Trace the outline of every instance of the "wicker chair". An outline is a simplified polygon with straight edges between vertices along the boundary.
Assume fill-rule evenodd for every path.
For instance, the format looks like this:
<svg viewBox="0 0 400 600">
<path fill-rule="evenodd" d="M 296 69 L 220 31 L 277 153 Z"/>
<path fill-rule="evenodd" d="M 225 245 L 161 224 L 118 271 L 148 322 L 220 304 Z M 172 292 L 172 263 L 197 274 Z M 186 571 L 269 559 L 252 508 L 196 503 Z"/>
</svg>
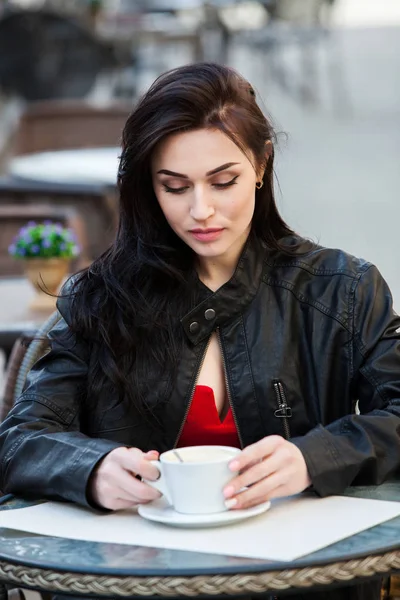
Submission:
<svg viewBox="0 0 400 600">
<path fill-rule="evenodd" d="M 49 350 L 49 346 L 47 335 L 61 318 L 60 312 L 56 311 L 43 323 L 33 338 L 20 338 L 14 345 L 7 368 L 6 375 L 6 382 L 2 401 L 0 404 L 0 422 L 5 419 L 17 399 L 22 393 L 28 373 L 36 361 Z M 20 588 L 13 588 L 0 582 L 0 600 L 41 600 L 49 600 L 47 594 L 41 594 Z M 0 489 L 0 496 L 3 494 Z"/>
<path fill-rule="evenodd" d="M 55 311 L 43 324 L 38 330 L 34 337 L 29 338 L 25 337 L 17 340 L 14 345 L 7 368 L 3 398 L 0 407 L 0 421 L 4 420 L 18 398 L 22 393 L 28 373 L 36 361 L 49 350 L 49 345 L 47 335 L 61 318 L 60 312 Z"/>
</svg>

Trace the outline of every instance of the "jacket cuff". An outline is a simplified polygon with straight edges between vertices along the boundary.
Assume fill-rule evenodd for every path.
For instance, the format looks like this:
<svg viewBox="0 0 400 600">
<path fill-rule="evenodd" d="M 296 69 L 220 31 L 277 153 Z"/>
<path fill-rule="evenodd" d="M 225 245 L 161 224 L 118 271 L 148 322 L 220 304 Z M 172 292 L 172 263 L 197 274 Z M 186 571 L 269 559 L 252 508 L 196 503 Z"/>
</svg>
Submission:
<svg viewBox="0 0 400 600">
<path fill-rule="evenodd" d="M 75 460 L 73 465 L 69 470 L 68 476 L 66 482 L 66 487 L 63 491 L 63 497 L 66 499 L 86 507 L 101 509 L 101 507 L 94 505 L 90 498 L 89 490 L 89 486 L 92 474 L 95 468 L 102 459 L 113 450 L 120 447 L 127 447 L 124 444 L 104 439 L 94 439 L 88 438 L 87 444 L 77 460 Z"/>
<path fill-rule="evenodd" d="M 312 482 L 312 487 L 315 492 L 322 497 L 333 495 L 340 494 L 345 490 L 348 485 L 343 476 L 344 465 L 341 463 L 339 454 L 331 439 L 332 437 L 320 424 L 304 436 L 291 438 L 290 441 L 296 445 L 302 453 L 305 460 L 310 478 Z"/>
</svg>

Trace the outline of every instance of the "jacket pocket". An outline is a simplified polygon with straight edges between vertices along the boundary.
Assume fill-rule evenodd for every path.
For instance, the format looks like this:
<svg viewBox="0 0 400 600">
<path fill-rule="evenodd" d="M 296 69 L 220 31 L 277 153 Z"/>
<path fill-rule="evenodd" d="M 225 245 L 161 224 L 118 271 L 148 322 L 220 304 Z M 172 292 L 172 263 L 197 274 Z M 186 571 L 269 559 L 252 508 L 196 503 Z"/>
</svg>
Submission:
<svg viewBox="0 0 400 600">
<path fill-rule="evenodd" d="M 291 437 L 289 421 L 292 416 L 292 408 L 288 405 L 284 388 L 283 383 L 278 379 L 273 380 L 273 385 L 275 397 L 277 408 L 274 412 L 274 416 L 279 419 L 281 419 L 284 437 L 288 440 Z"/>
</svg>

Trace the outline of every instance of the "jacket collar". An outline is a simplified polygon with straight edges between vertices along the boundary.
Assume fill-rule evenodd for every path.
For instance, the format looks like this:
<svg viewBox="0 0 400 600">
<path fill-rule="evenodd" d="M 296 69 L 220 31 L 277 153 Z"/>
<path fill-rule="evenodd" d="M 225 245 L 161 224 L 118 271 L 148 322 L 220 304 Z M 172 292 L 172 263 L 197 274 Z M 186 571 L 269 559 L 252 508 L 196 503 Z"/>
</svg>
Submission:
<svg viewBox="0 0 400 600">
<path fill-rule="evenodd" d="M 199 282 L 206 292 L 206 298 L 181 319 L 182 326 L 188 339 L 195 345 L 211 335 L 215 329 L 245 310 L 255 296 L 260 284 L 266 250 L 265 246 L 258 240 L 250 234 L 233 275 L 229 281 L 219 288 L 216 292 L 212 292 L 203 284 Z"/>
</svg>

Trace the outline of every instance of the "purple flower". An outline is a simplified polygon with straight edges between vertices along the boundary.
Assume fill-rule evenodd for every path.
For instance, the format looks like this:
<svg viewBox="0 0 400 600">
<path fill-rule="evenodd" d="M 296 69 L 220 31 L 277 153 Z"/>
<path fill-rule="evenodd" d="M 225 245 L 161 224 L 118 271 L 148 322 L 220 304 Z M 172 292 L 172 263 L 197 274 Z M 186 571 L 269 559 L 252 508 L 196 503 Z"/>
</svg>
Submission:
<svg viewBox="0 0 400 600">
<path fill-rule="evenodd" d="M 34 221 L 29 221 L 28 223 L 28 227 L 34 227 L 36 226 L 36 222 Z"/>
<path fill-rule="evenodd" d="M 50 248 L 51 246 L 51 241 L 49 239 L 45 238 L 42 243 L 44 249 L 45 248 Z"/>
<path fill-rule="evenodd" d="M 53 231 L 58 234 L 62 234 L 63 230 L 63 228 L 61 224 L 57 224 L 53 226 Z"/>
<path fill-rule="evenodd" d="M 61 251 L 65 251 L 67 249 L 67 245 L 65 243 L 61 243 L 60 245 L 60 249 Z"/>
<path fill-rule="evenodd" d="M 35 244 L 31 246 L 31 252 L 34 254 L 38 254 L 40 250 L 40 249 L 39 245 Z"/>
<path fill-rule="evenodd" d="M 24 256 L 26 253 L 26 249 L 22 247 L 17 249 L 17 253 L 22 256 Z"/>
<path fill-rule="evenodd" d="M 76 240 L 76 236 L 74 232 L 72 230 L 68 229 L 69 230 L 66 230 L 65 236 L 64 236 L 67 241 L 74 241 Z"/>
</svg>

